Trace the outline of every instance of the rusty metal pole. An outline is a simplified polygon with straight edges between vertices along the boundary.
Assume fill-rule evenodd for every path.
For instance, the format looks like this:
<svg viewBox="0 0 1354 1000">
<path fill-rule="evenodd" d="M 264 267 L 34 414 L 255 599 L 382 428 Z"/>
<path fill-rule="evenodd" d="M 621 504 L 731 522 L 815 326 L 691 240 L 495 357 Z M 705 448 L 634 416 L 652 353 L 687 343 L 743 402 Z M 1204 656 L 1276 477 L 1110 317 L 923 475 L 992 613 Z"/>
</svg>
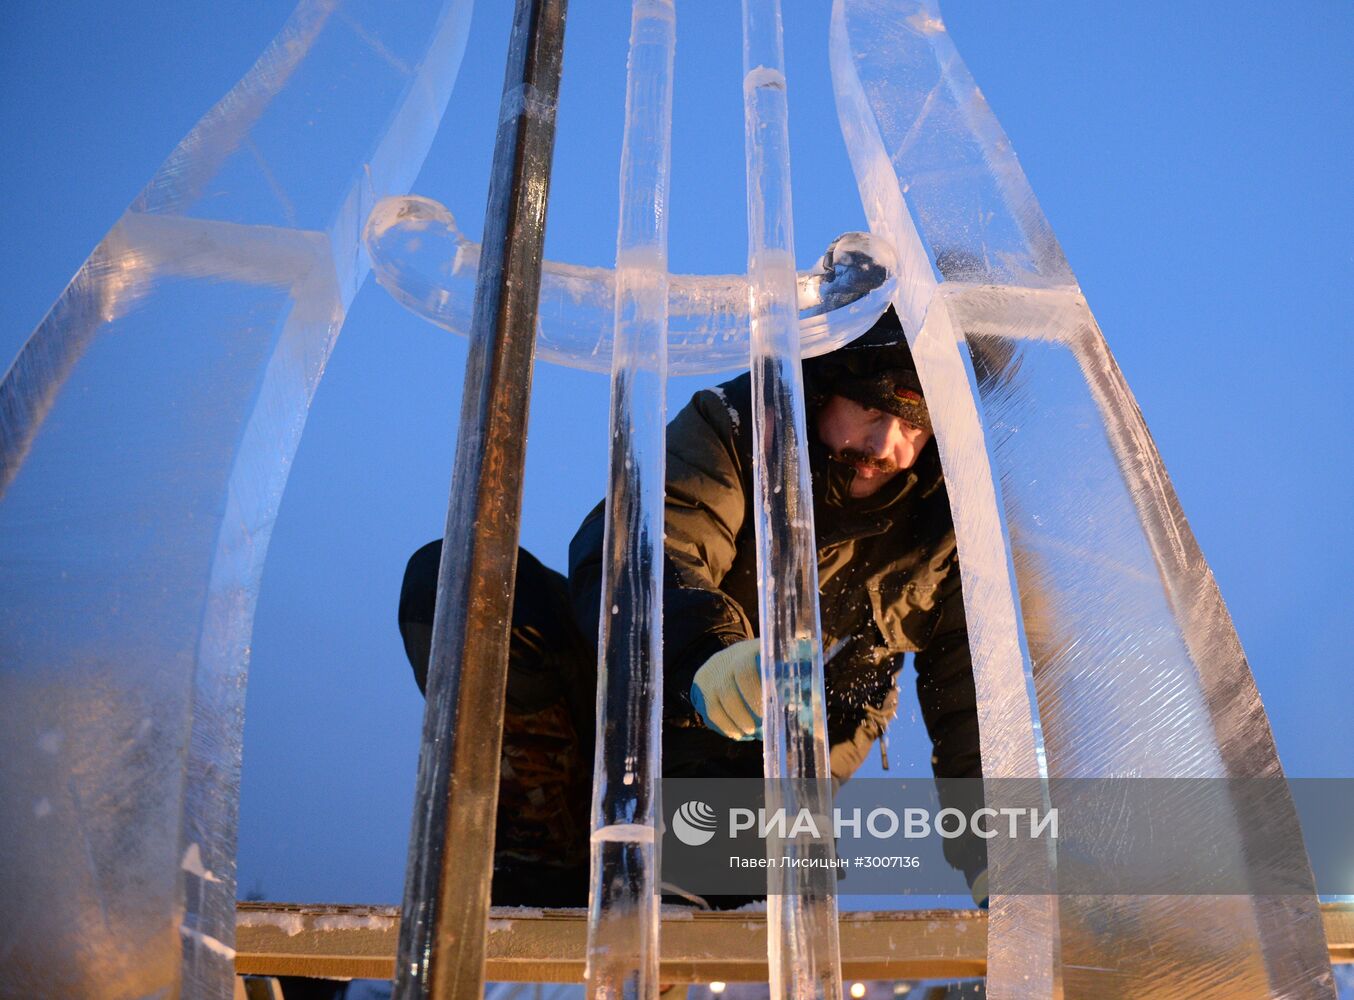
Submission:
<svg viewBox="0 0 1354 1000">
<path fill-rule="evenodd" d="M 486 923 L 490 898 L 510 625 L 518 543 L 525 444 L 547 206 L 567 0 L 518 0 L 514 17 L 486 215 L 456 456 L 439 580 L 417 788 L 396 973 L 396 996 L 404 1000 L 477 1000 L 483 993 Z"/>
</svg>

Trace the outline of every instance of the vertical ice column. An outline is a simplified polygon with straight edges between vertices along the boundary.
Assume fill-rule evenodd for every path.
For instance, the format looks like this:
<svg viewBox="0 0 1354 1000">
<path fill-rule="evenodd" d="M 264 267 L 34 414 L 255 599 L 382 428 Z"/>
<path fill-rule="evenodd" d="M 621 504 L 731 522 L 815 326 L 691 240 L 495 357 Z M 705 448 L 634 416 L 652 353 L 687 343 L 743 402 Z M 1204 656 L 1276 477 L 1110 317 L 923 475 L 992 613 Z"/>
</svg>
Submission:
<svg viewBox="0 0 1354 1000">
<path fill-rule="evenodd" d="M 609 463 L 599 643 L 598 718 L 594 775 L 587 969 L 588 992 L 594 997 L 654 998 L 658 990 L 659 899 L 656 819 L 660 814 L 662 686 L 662 604 L 668 284 L 667 232 L 671 137 L 672 82 L 676 25 L 674 0 L 634 0 L 620 175 L 620 217 L 617 242 Z"/>
<path fill-rule="evenodd" d="M 917 71 L 911 59 L 885 57 L 900 35 L 927 28 L 928 20 L 915 12 L 906 16 L 888 4 L 875 22 L 839 0 L 833 6 L 830 53 L 839 120 L 871 230 L 894 244 L 900 277 L 894 299 L 910 341 L 929 405 L 950 496 L 962 571 L 965 608 L 978 707 L 983 771 L 988 778 L 1046 779 L 1045 747 L 1001 509 L 1001 481 L 990 462 L 967 354 L 953 338 L 919 336 L 937 285 L 932 263 L 922 244 L 903 194 L 904 184 L 891 159 L 874 110 L 887 94 L 872 101 L 862 79 L 883 87 L 908 87 Z M 993 998 L 1061 995 L 1057 901 L 1051 896 L 995 894 L 990 901 L 987 988 Z M 989 871 L 1020 870 L 1030 878 L 1052 882 L 1052 858 L 1030 849 L 1039 845 L 1001 838 L 988 842 Z M 858 57 L 859 33 L 882 31 L 885 39 L 873 59 Z M 889 115 L 886 120 L 903 131 L 909 126 Z M 920 114 L 916 132 L 925 130 L 928 121 Z M 1007 787 L 1031 787 L 1023 781 Z M 886 137 L 898 143 L 896 131 Z"/>
<path fill-rule="evenodd" d="M 960 352 L 971 380 L 971 398 L 943 398 L 936 424 L 957 524 L 970 621 L 991 611 L 969 590 L 974 520 L 1004 519 L 1042 730 L 1047 777 L 1256 777 L 1282 774 L 1268 725 L 1231 622 L 1134 402 L 1003 133 L 954 49 L 934 2 L 836 0 L 832 59 L 840 113 L 872 226 L 890 232 L 914 279 L 901 297 L 928 397 L 934 397 L 936 360 Z M 1179 897 L 1122 895 L 1056 899 L 1057 934 L 1040 943 L 993 918 L 989 968 L 1016 969 L 1052 941 L 1066 996 L 1330 997 L 1333 989 L 1315 896 Z M 985 773 L 1012 721 L 987 703 L 1016 690 L 1016 678 L 998 682 L 976 661 Z M 1246 817 L 1238 815 L 1196 848 L 1225 865 L 1243 865 L 1252 847 Z M 1116 844 L 1060 842 L 1058 850 L 1113 862 Z M 1296 867 L 1306 863 L 1292 810 L 1276 820 L 1288 825 Z M 960 435 L 966 459 L 985 449 L 986 474 L 973 462 L 951 463 Z M 1000 485 L 997 508 L 973 513 L 994 500 L 981 481 Z M 1001 995 L 1025 995 L 1008 975 Z"/>
<path fill-rule="evenodd" d="M 252 617 L 271 526 L 308 408 L 347 308 L 368 269 L 357 239 L 365 213 L 379 196 L 406 192 L 423 160 L 457 74 L 470 12 L 469 0 L 425 0 L 398 8 L 306 0 L 246 75 L 189 133 L 90 257 L 24 347 L 0 385 L 0 749 L 5 807 L 0 825 L 0 927 L 5 928 L 0 995 L 231 997 L 233 984 L 234 864 L 242 714 Z"/>
<path fill-rule="evenodd" d="M 567 0 L 518 0 L 514 13 L 475 290 L 471 338 L 436 601 L 425 713 L 396 967 L 396 995 L 402 998 L 479 998 L 484 992 L 485 936 L 491 888 L 512 609 L 517 561 L 528 409 Z"/>
<path fill-rule="evenodd" d="M 785 809 L 793 817 L 803 808 L 825 819 L 831 812 L 818 589 L 796 299 L 786 90 L 780 0 L 743 0 L 745 148 L 747 179 L 750 345 L 753 392 L 755 531 L 757 542 L 767 810 Z M 835 879 L 831 867 L 768 867 L 768 962 L 773 997 L 841 997 Z M 824 862 L 834 855 L 830 823 L 818 823 L 825 836 L 795 839 L 767 838 L 768 858 Z"/>
</svg>

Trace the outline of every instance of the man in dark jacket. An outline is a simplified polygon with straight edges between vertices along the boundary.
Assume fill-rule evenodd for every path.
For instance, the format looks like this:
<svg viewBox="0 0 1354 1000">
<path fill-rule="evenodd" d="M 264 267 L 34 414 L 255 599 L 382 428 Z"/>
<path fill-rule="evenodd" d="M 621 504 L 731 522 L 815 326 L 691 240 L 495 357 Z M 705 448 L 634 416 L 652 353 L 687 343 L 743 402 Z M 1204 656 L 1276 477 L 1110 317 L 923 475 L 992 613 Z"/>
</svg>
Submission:
<svg viewBox="0 0 1354 1000">
<path fill-rule="evenodd" d="M 838 649 L 824 668 L 831 774 L 845 782 L 859 767 L 898 709 L 897 679 L 907 652 L 915 653 L 919 705 L 933 745 L 932 769 L 939 778 L 981 777 L 977 716 L 953 523 L 925 401 L 900 324 L 891 308 L 868 333 L 835 353 L 803 362 L 824 649 Z M 763 748 L 742 692 L 760 686 L 755 655 L 758 626 L 753 505 L 750 376 L 746 374 L 694 396 L 668 427 L 665 527 L 663 772 L 666 777 L 760 777 Z M 519 559 L 496 857 L 495 900 L 539 903 L 586 900 L 587 823 L 604 523 L 601 503 L 585 519 L 570 546 L 568 583 L 524 552 Z M 440 543 L 434 542 L 411 559 L 401 603 L 401 626 L 415 671 L 425 671 Z M 971 842 L 946 841 L 947 857 L 973 881 L 984 863 Z M 543 889 L 542 865 L 553 865 L 558 889 Z M 569 832 L 542 844 L 542 826 Z M 535 775 L 529 788 L 519 778 L 525 769 Z"/>
</svg>

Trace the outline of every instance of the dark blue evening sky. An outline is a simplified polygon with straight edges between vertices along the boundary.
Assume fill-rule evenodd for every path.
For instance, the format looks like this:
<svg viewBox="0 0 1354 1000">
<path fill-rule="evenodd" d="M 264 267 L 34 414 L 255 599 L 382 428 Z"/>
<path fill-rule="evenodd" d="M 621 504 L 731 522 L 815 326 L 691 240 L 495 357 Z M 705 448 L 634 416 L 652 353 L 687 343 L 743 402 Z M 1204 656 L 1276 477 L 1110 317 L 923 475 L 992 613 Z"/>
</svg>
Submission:
<svg viewBox="0 0 1354 1000">
<path fill-rule="evenodd" d="M 944 8 L 955 41 L 1007 132 L 1150 426 L 1245 645 L 1290 774 L 1354 776 L 1348 734 L 1354 698 L 1346 631 L 1352 604 L 1350 318 L 1354 313 L 1354 210 L 1349 178 L 1354 155 L 1354 6 L 1334 0 L 1287 4 L 1198 0 L 1172 5 L 953 1 Z M 355 302 L 316 399 L 275 530 L 260 597 L 250 679 L 241 816 L 239 886 L 278 899 L 395 903 L 400 895 L 422 707 L 395 630 L 395 601 L 406 555 L 443 529 L 465 351 L 464 341 L 409 316 L 370 281 Z M 0 354 L 7 363 L 94 246 L 182 136 L 240 77 L 287 17 L 291 4 L 95 3 L 6 4 L 0 15 L 0 225 L 8 236 L 0 245 Z M 723 0 L 679 2 L 671 239 L 674 271 L 739 272 L 745 253 L 739 5 Z M 615 251 L 616 192 L 629 4 L 574 2 L 568 36 L 547 253 L 557 259 L 608 266 Z M 540 365 L 533 394 L 523 544 L 560 569 L 570 535 L 603 491 L 607 386 L 603 377 Z M 798 257 L 806 267 L 836 233 L 864 225 L 836 121 L 826 66 L 827 2 L 785 2 Z M 471 237 L 480 234 L 510 3 L 481 0 L 453 102 L 415 191 L 446 202 Z M 896 773 L 928 772 L 913 697 L 906 693 L 891 748 Z M 672 382 L 670 411 L 708 379 Z"/>
</svg>

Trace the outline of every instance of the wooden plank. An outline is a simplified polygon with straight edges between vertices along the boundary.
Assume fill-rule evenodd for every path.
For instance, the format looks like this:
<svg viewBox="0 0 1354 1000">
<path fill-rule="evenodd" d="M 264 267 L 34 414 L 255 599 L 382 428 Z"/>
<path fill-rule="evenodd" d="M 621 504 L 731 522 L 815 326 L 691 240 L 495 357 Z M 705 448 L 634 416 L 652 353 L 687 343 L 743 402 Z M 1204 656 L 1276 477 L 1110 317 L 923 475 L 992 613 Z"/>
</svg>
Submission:
<svg viewBox="0 0 1354 1000">
<path fill-rule="evenodd" d="M 1340 903 L 1324 903 L 1321 908 L 1328 946 L 1332 963 L 1354 963 L 1354 901 Z"/>
<path fill-rule="evenodd" d="M 236 972 L 243 974 L 389 979 L 393 976 L 400 910 L 392 906 L 338 906 L 241 902 L 237 908 Z M 987 913 L 975 910 L 843 912 L 840 931 L 843 978 L 859 980 L 978 977 L 986 971 Z M 766 981 L 766 915 L 754 912 L 700 912 L 665 907 L 662 922 L 661 979 L 668 983 Z M 536 982 L 582 982 L 586 944 L 586 911 L 579 909 L 543 910 L 494 907 L 488 924 L 486 977 L 490 981 Z M 1332 962 L 1354 962 L 1354 903 L 1323 903 L 1323 919 Z"/>
</svg>

